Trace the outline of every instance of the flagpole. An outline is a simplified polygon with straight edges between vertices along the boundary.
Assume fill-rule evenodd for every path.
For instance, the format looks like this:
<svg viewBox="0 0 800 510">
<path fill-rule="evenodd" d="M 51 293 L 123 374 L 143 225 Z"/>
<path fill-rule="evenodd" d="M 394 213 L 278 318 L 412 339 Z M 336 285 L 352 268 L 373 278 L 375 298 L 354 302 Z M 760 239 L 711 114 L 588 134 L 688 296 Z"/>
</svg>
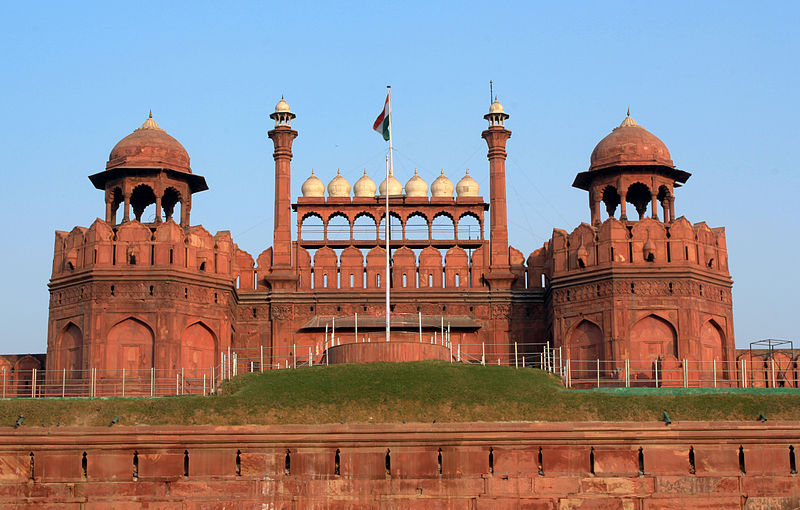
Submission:
<svg viewBox="0 0 800 510">
<path fill-rule="evenodd" d="M 389 137 L 389 163 L 386 170 L 386 187 L 385 191 L 386 197 L 386 221 L 385 226 L 386 230 L 385 234 L 386 250 L 386 276 L 385 280 L 386 294 L 386 308 L 385 312 L 386 322 L 386 341 L 390 342 L 390 288 L 391 284 L 390 267 L 390 211 L 389 207 L 390 183 L 389 178 L 393 173 L 393 161 L 391 115 L 391 86 L 387 86 L 388 91 L 387 95 L 387 99 L 389 103 L 389 117 L 388 121 Z"/>
</svg>

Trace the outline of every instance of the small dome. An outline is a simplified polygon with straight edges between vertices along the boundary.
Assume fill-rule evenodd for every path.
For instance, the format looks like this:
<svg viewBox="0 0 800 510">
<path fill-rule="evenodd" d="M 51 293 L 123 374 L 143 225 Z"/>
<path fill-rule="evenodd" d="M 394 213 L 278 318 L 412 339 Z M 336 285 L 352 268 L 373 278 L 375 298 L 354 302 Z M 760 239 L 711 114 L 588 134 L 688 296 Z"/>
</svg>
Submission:
<svg viewBox="0 0 800 510">
<path fill-rule="evenodd" d="M 311 174 L 311 175 L 303 184 L 301 188 L 302 196 L 305 197 L 323 197 L 325 190 L 325 185 L 319 178 L 315 176 L 313 168 Z"/>
<path fill-rule="evenodd" d="M 613 129 L 611 133 L 601 140 L 593 150 L 590 160 L 590 170 L 595 170 L 618 166 L 631 166 L 654 165 L 675 167 L 665 144 L 657 137 L 638 124 L 628 115 L 619 126 Z"/>
<path fill-rule="evenodd" d="M 469 175 L 469 169 L 466 169 L 466 173 L 464 177 L 457 183 L 456 188 L 456 192 L 458 197 L 479 197 L 479 186 L 477 182 Z"/>
<path fill-rule="evenodd" d="M 454 189 L 453 183 L 444 175 L 443 168 L 441 171 L 441 175 L 435 179 L 430 188 L 432 197 L 447 197 L 452 198 Z"/>
<path fill-rule="evenodd" d="M 427 197 L 428 189 L 428 185 L 422 178 L 418 176 L 417 169 L 415 169 L 414 176 L 406 183 L 405 187 L 406 197 Z"/>
<path fill-rule="evenodd" d="M 290 108 L 289 105 L 282 96 L 280 101 L 276 104 L 275 111 L 277 113 L 281 113 L 290 112 Z"/>
<path fill-rule="evenodd" d="M 351 186 L 345 178 L 341 176 L 340 172 L 337 168 L 337 174 L 329 183 L 327 188 L 329 197 L 350 197 Z"/>
<path fill-rule="evenodd" d="M 399 196 L 403 194 L 403 187 L 401 183 L 395 178 L 392 171 L 390 171 L 389 180 L 389 190 L 388 195 L 393 196 Z M 379 188 L 379 194 L 383 196 L 387 195 L 386 190 L 386 178 L 380 185 Z"/>
<path fill-rule="evenodd" d="M 174 170 L 191 173 L 189 156 L 184 147 L 157 124 L 153 118 L 151 112 L 147 120 L 135 131 L 118 142 L 111 151 L 106 167 L 107 170 L 123 167 L 132 168 L 168 168 Z"/>
<path fill-rule="evenodd" d="M 374 197 L 378 188 L 374 182 L 367 174 L 365 169 L 363 176 L 359 178 L 356 182 L 353 187 L 354 195 L 356 197 Z"/>
<path fill-rule="evenodd" d="M 490 114 L 499 113 L 505 113 L 502 105 L 495 97 L 495 101 L 491 104 L 489 112 Z"/>
</svg>

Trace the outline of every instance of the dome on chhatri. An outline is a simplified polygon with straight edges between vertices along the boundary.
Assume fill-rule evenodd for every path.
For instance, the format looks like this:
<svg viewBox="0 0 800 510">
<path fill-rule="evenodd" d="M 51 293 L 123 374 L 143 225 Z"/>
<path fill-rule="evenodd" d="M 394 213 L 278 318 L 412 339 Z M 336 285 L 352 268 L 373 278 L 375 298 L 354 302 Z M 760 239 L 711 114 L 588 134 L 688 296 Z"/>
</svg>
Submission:
<svg viewBox="0 0 800 510">
<path fill-rule="evenodd" d="M 490 105 L 490 109 L 489 112 L 490 114 L 499 113 L 505 113 L 502 104 L 495 98 L 494 102 Z"/>
<path fill-rule="evenodd" d="M 156 123 L 151 112 L 148 119 L 137 129 L 117 143 L 111 151 L 106 167 L 107 170 L 118 168 L 167 168 L 183 172 L 191 173 L 189 155 L 183 146 Z"/>
<path fill-rule="evenodd" d="M 673 162 L 666 146 L 660 139 L 635 122 L 629 113 L 619 126 L 613 129 L 611 133 L 599 142 L 591 154 L 589 170 L 597 170 L 617 166 L 659 165 L 674 168 Z"/>
<path fill-rule="evenodd" d="M 477 182 L 469 174 L 469 169 L 466 169 L 465 176 L 457 183 L 456 188 L 456 192 L 458 197 L 479 197 L 479 186 Z"/>
<path fill-rule="evenodd" d="M 375 183 L 367 174 L 365 169 L 363 175 L 356 182 L 353 187 L 354 195 L 356 197 L 374 197 L 377 191 L 377 187 Z"/>
<path fill-rule="evenodd" d="M 329 197 L 350 197 L 351 186 L 345 178 L 341 176 L 340 172 L 337 168 L 337 174 L 329 183 L 327 188 Z"/>
<path fill-rule="evenodd" d="M 418 175 L 417 169 L 415 169 L 414 174 L 410 180 L 406 183 L 405 188 L 405 192 L 407 197 L 427 197 L 428 191 L 428 186 L 426 182 L 420 177 Z"/>
<path fill-rule="evenodd" d="M 391 170 L 388 178 L 389 182 L 389 196 L 398 196 L 403 194 L 403 187 L 401 183 L 395 178 Z M 386 197 L 386 178 L 384 181 L 380 184 L 379 189 L 379 194 Z"/>
<path fill-rule="evenodd" d="M 290 108 L 289 105 L 282 96 L 280 101 L 276 104 L 275 111 L 277 113 L 281 113 L 290 112 Z"/>
<path fill-rule="evenodd" d="M 323 197 L 325 190 L 325 186 L 323 182 L 314 174 L 314 170 L 312 169 L 310 177 L 302 184 L 301 191 L 303 197 Z"/>
<path fill-rule="evenodd" d="M 443 168 L 439 177 L 434 180 L 430 187 L 432 197 L 445 197 L 452 198 L 454 189 L 454 185 L 444 174 Z"/>
</svg>

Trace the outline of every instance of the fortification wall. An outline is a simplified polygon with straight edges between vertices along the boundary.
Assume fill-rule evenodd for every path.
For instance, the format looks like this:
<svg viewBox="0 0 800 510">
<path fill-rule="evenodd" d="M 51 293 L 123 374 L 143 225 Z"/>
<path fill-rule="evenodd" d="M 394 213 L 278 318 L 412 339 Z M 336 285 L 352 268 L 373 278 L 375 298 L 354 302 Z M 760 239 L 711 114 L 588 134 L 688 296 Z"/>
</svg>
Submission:
<svg viewBox="0 0 800 510">
<path fill-rule="evenodd" d="M 201 427 L 28 428 L 4 430 L 0 440 L 0 504 L 5 508 L 145 508 L 294 509 L 319 508 L 399 509 L 432 508 L 463 509 L 693 509 L 791 509 L 800 505 L 800 480 L 797 476 L 794 448 L 800 441 L 800 422 L 771 422 L 763 423 L 627 423 L 510 423 Z"/>
</svg>

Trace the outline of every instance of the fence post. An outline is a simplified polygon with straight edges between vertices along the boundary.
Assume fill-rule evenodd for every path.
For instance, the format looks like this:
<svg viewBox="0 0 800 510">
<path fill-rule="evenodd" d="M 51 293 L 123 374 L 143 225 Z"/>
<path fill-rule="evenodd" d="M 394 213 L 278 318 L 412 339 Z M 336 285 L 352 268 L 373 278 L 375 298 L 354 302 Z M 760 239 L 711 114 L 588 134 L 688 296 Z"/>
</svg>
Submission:
<svg viewBox="0 0 800 510">
<path fill-rule="evenodd" d="M 209 383 L 210 393 L 214 393 L 215 391 L 215 367 L 212 365 L 210 373 L 210 379 Z"/>
<path fill-rule="evenodd" d="M 571 388 L 571 380 L 570 382 L 571 372 L 570 359 L 566 359 L 566 376 L 567 388 Z"/>
<path fill-rule="evenodd" d="M 484 365 L 485 367 L 485 342 L 482 342 L 482 350 L 481 361 L 481 365 Z"/>
<path fill-rule="evenodd" d="M 596 370 L 597 388 L 601 387 L 600 386 L 600 362 L 599 357 L 596 362 Z"/>
<path fill-rule="evenodd" d="M 66 372 L 66 368 L 63 369 L 62 378 L 62 398 L 66 397 L 65 396 L 65 390 Z"/>
<path fill-rule="evenodd" d="M 263 372 L 263 345 L 261 345 L 260 348 L 260 372 Z"/>
<path fill-rule="evenodd" d="M 36 387 L 37 371 L 34 367 L 32 370 L 32 379 L 31 394 L 31 398 L 35 398 L 36 394 Z"/>
<path fill-rule="evenodd" d="M 313 367 L 312 349 L 310 346 L 308 349 L 308 353 L 309 367 Z"/>
<path fill-rule="evenodd" d="M 776 379 L 775 362 L 774 357 L 770 359 L 771 364 L 771 368 L 772 378 L 771 376 L 772 382 L 772 386 L 773 388 L 777 387 L 776 383 Z"/>
<path fill-rule="evenodd" d="M 232 347 L 228 346 L 227 361 L 228 364 L 226 372 L 227 372 L 227 378 L 230 379 L 232 374 L 231 373 L 231 348 Z"/>
<path fill-rule="evenodd" d="M 518 368 L 518 346 L 516 340 L 514 343 L 514 352 L 515 368 L 519 369 Z"/>
<path fill-rule="evenodd" d="M 203 396 L 206 396 L 206 374 L 203 374 Z"/>
<path fill-rule="evenodd" d="M 713 372 L 714 388 L 717 388 L 717 376 L 716 361 L 715 358 L 712 362 Z"/>
<path fill-rule="evenodd" d="M 293 361 L 292 368 L 296 369 L 297 368 L 296 363 L 296 359 L 297 355 L 296 354 L 296 345 L 297 344 L 293 343 L 292 348 L 292 355 Z"/>
<path fill-rule="evenodd" d="M 657 388 L 659 387 L 658 380 L 658 372 L 659 362 L 659 358 L 658 358 L 654 361 L 655 373 L 655 387 Z"/>
<path fill-rule="evenodd" d="M 95 397 L 96 386 L 95 385 L 96 369 L 91 367 L 90 372 L 90 397 Z"/>
<path fill-rule="evenodd" d="M 688 387 L 688 370 L 687 361 L 688 360 L 684 359 L 682 365 L 683 363 L 683 387 L 686 388 Z"/>
<path fill-rule="evenodd" d="M 625 380 L 626 388 L 630 388 L 630 376 L 629 363 L 629 359 L 625 359 L 625 365 L 624 363 L 625 371 Z"/>
<path fill-rule="evenodd" d="M 181 395 L 185 394 L 185 379 L 184 368 L 181 368 L 180 379 L 181 377 Z"/>
<path fill-rule="evenodd" d="M 4 367 L 3 372 L 3 398 L 6 398 L 6 370 Z"/>
<path fill-rule="evenodd" d="M 155 396 L 155 368 L 151 366 L 151 397 Z"/>
<path fill-rule="evenodd" d="M 457 347 L 457 361 L 460 362 L 461 362 L 461 344 L 459 343 Z M 4 382 L 5 380 L 5 370 L 4 372 Z"/>
<path fill-rule="evenodd" d="M 180 374 L 178 373 L 176 373 L 176 395 L 179 395 L 180 393 Z"/>
</svg>

